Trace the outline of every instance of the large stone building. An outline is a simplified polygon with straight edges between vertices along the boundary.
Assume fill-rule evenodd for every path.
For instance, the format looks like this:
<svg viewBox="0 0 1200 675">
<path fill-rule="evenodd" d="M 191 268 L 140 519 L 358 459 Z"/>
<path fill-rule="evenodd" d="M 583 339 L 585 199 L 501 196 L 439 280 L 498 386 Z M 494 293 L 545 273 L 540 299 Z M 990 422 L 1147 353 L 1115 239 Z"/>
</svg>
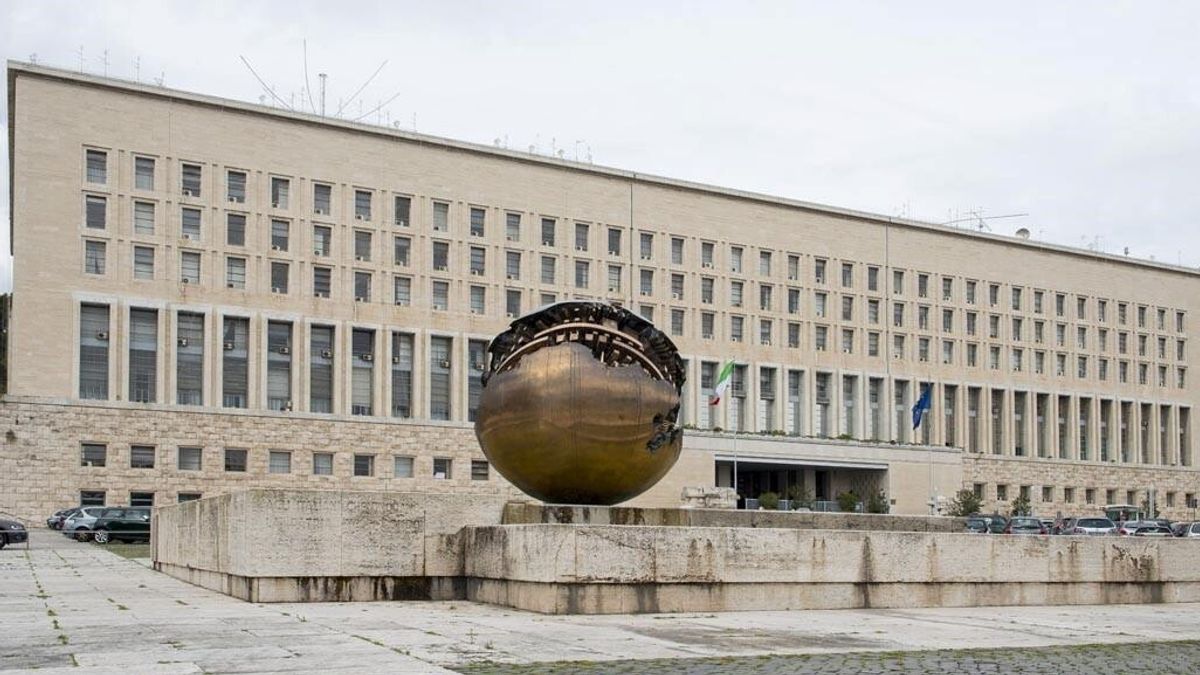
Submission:
<svg viewBox="0 0 1200 675">
<path fill-rule="evenodd" d="M 737 484 L 745 497 L 798 484 L 819 500 L 884 490 L 898 512 L 927 512 L 930 498 L 974 486 L 992 509 L 1025 494 L 1038 514 L 1095 512 L 1105 503 L 1140 503 L 1153 490 L 1164 513 L 1181 518 L 1200 487 L 1195 461 L 1188 338 L 1200 300 L 1200 274 L 1179 267 L 662 178 L 10 61 L 8 68 L 14 288 L 9 339 L 9 391 L 1 405 L 0 510 L 31 518 L 73 503 L 160 503 L 247 486 L 313 486 L 507 493 L 513 489 L 489 468 L 470 430 L 486 342 L 514 316 L 551 301 L 578 296 L 620 301 L 670 333 L 687 359 L 685 450 L 675 469 L 638 504 L 678 504 L 682 487 Z M 736 362 L 730 394 L 716 407 L 707 404 L 718 368 L 729 358 Z M 932 388 L 932 413 L 914 435 L 909 410 L 926 386 Z"/>
</svg>

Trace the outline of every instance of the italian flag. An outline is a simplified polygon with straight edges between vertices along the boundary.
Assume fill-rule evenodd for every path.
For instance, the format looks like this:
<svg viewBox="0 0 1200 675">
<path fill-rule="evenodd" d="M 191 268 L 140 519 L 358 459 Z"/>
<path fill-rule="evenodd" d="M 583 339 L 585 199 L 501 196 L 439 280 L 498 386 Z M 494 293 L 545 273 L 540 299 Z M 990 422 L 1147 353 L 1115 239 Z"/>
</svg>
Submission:
<svg viewBox="0 0 1200 675">
<path fill-rule="evenodd" d="M 709 405 L 718 405 L 724 393 L 730 384 L 731 380 L 731 376 L 734 368 L 734 363 L 730 360 L 722 368 L 718 376 L 712 397 L 710 398 Z"/>
</svg>

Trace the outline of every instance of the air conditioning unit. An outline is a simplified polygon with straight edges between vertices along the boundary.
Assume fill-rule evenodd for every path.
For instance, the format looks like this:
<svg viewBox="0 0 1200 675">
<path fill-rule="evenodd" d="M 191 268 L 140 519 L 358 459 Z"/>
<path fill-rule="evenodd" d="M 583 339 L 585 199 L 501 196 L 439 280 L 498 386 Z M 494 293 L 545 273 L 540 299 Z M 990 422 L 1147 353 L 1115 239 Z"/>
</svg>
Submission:
<svg viewBox="0 0 1200 675">
<path fill-rule="evenodd" d="M 481 315 L 485 312 L 481 309 L 477 308 L 472 308 L 470 311 L 471 314 L 480 315 Z"/>
<path fill-rule="evenodd" d="M 359 221 L 363 221 L 367 218 L 364 215 L 360 214 L 355 214 L 355 219 Z"/>
<path fill-rule="evenodd" d="M 609 286 L 607 290 L 611 293 L 615 293 L 619 292 L 619 288 L 614 286 Z"/>
<path fill-rule="evenodd" d="M 181 278 L 181 283 L 186 284 L 190 283 L 190 282 L 189 278 L 185 277 Z"/>
<path fill-rule="evenodd" d="M 478 371 L 482 371 L 486 368 L 485 367 L 483 363 L 477 363 L 473 364 L 474 369 Z"/>
<path fill-rule="evenodd" d="M 109 333 L 106 331 L 100 331 L 96 333 L 96 339 L 101 340 L 109 340 Z"/>
<path fill-rule="evenodd" d="M 709 340 L 713 339 L 713 334 L 711 333 L 703 333 L 702 336 L 703 339 Z"/>
<path fill-rule="evenodd" d="M 182 238 L 186 240 L 194 240 L 195 238 L 192 234 L 188 233 L 182 233 Z"/>
<path fill-rule="evenodd" d="M 281 202 L 275 201 L 274 200 L 271 204 L 272 208 L 278 209 L 281 208 L 286 208 L 281 206 Z"/>
<path fill-rule="evenodd" d="M 282 249 L 280 246 L 276 245 L 272 245 L 271 248 L 272 251 L 281 251 Z"/>
<path fill-rule="evenodd" d="M 396 356 L 398 357 L 392 357 L 392 363 L 394 364 L 398 364 L 401 362 L 400 357 Z"/>
<path fill-rule="evenodd" d="M 192 190 L 184 188 L 182 191 L 183 196 L 192 197 L 196 196 L 195 195 Z"/>
<path fill-rule="evenodd" d="M 507 280 L 519 280 L 519 275 L 513 274 L 507 274 L 506 277 Z"/>
<path fill-rule="evenodd" d="M 359 262 L 364 262 L 369 260 L 370 259 L 366 256 L 360 255 L 356 255 L 355 260 Z"/>
<path fill-rule="evenodd" d="M 576 251 L 585 252 L 587 251 L 587 247 L 585 246 L 577 245 L 576 247 Z"/>
<path fill-rule="evenodd" d="M 290 347 L 286 346 L 280 346 L 277 350 L 279 354 L 285 355 L 290 354 Z"/>
<path fill-rule="evenodd" d="M 672 299 L 675 300 L 680 300 L 681 298 L 681 294 L 679 293 L 672 293 Z"/>
<path fill-rule="evenodd" d="M 314 255 L 319 256 L 325 256 L 326 254 L 325 252 L 319 249 L 314 249 Z"/>
<path fill-rule="evenodd" d="M 554 244 L 553 240 L 543 240 L 542 243 L 545 246 L 549 246 L 553 247 L 555 245 Z"/>
<path fill-rule="evenodd" d="M 799 280 L 798 279 L 798 277 L 794 275 L 788 275 L 788 280 L 793 281 Z"/>
<path fill-rule="evenodd" d="M 652 294 L 650 291 L 642 290 L 640 293 L 641 296 L 647 297 L 651 295 Z"/>
<path fill-rule="evenodd" d="M 702 266 L 706 269 L 712 269 L 713 267 L 713 263 L 711 262 L 704 262 Z"/>
<path fill-rule="evenodd" d="M 519 237 L 515 235 L 506 235 L 506 241 L 512 242 L 516 242 L 519 241 Z"/>
<path fill-rule="evenodd" d="M 224 350 L 229 351 L 234 349 L 234 342 L 230 341 L 224 341 L 223 346 Z"/>
<path fill-rule="evenodd" d="M 739 301 L 731 302 L 731 306 L 738 308 L 742 307 L 743 303 Z"/>
<path fill-rule="evenodd" d="M 360 359 L 367 362 L 373 362 L 373 354 L 368 353 L 360 354 Z"/>
<path fill-rule="evenodd" d="M 483 274 L 483 270 L 477 269 L 471 269 L 470 273 L 471 273 L 472 276 L 482 276 Z"/>
<path fill-rule="evenodd" d="M 448 360 L 442 360 L 439 365 L 443 368 L 450 368 L 452 363 Z"/>
<path fill-rule="evenodd" d="M 517 313 L 511 312 L 506 312 L 506 316 L 510 318 L 514 318 L 518 316 Z"/>
<path fill-rule="evenodd" d="M 730 338 L 732 342 L 739 342 L 739 344 L 742 340 L 742 338 L 738 336 L 733 336 Z"/>
<path fill-rule="evenodd" d="M 445 264 L 440 266 L 435 266 L 435 271 L 444 272 L 448 270 L 448 268 Z"/>
<path fill-rule="evenodd" d="M 326 209 L 318 208 L 314 208 L 314 213 L 317 215 L 328 215 L 328 211 Z"/>
<path fill-rule="evenodd" d="M 321 355 L 322 359 L 323 358 L 329 359 L 333 357 L 333 353 L 332 350 L 322 350 Z"/>
<path fill-rule="evenodd" d="M 227 199 L 231 203 L 242 203 L 243 200 L 240 198 L 232 196 L 231 196 Z"/>
<path fill-rule="evenodd" d="M 407 221 L 402 219 L 399 219 L 395 221 L 395 225 L 401 227 L 407 227 L 408 225 Z"/>
<path fill-rule="evenodd" d="M 761 341 L 761 344 L 765 346 L 771 346 L 772 343 L 770 339 L 766 339 Z"/>
<path fill-rule="evenodd" d="M 368 299 L 362 296 L 356 296 L 355 298 L 355 302 L 368 302 Z"/>
<path fill-rule="evenodd" d="M 642 255 L 640 259 L 644 261 L 648 261 L 652 260 L 652 256 L 648 255 Z"/>
<path fill-rule="evenodd" d="M 227 285 L 228 288 L 235 288 L 238 286 L 233 282 L 228 282 Z"/>
<path fill-rule="evenodd" d="M 320 298 L 329 298 L 329 291 L 315 291 L 313 296 Z"/>
<path fill-rule="evenodd" d="M 186 338 L 178 338 L 177 342 L 178 346 L 183 347 L 187 347 L 189 343 L 188 339 Z"/>
</svg>

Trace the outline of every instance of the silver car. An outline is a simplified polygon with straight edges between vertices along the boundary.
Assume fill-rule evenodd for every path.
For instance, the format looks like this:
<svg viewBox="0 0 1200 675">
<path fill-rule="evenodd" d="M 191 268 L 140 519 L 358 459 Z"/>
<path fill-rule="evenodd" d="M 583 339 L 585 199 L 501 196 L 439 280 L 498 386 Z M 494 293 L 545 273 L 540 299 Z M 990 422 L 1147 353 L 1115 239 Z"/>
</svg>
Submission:
<svg viewBox="0 0 1200 675">
<path fill-rule="evenodd" d="M 1187 538 L 1200 538 L 1200 522 L 1194 522 L 1187 526 L 1179 536 Z"/>
<path fill-rule="evenodd" d="M 1079 535 L 1109 535 L 1116 534 L 1117 529 L 1115 524 L 1112 520 L 1105 518 L 1086 517 L 1077 519 L 1070 531 L 1066 534 Z"/>
<path fill-rule="evenodd" d="M 81 541 L 86 541 L 90 539 L 94 523 L 107 507 L 83 507 L 65 521 L 62 528 L 62 535 Z"/>
</svg>

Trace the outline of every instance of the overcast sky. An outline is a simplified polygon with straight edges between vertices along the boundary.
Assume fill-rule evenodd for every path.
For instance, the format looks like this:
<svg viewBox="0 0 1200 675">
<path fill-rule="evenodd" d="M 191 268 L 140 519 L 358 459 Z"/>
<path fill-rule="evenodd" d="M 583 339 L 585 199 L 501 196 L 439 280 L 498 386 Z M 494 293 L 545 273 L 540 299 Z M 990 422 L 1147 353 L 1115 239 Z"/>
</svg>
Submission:
<svg viewBox="0 0 1200 675">
<path fill-rule="evenodd" d="M 1035 238 L 1197 266 L 1200 257 L 1200 2 L 1059 3 L 865 2 L 436 2 L 69 2 L 0 0 L 0 46 L 5 57 L 76 69 L 93 72 L 113 75 L 253 102 L 264 93 L 239 59 L 242 54 L 287 103 L 305 106 L 302 40 L 307 40 L 309 80 L 328 72 L 327 106 L 332 112 L 386 60 L 386 67 L 343 116 L 354 117 L 399 94 L 374 120 L 428 133 L 487 144 L 500 137 L 513 149 L 563 150 L 567 158 L 591 156 L 600 164 L 934 222 L 982 215 L 1030 214 L 989 222 L 997 233 L 1028 227 Z M 8 221 L 8 189 L 0 197 L 0 214 Z M 7 261 L 0 282 L 8 288 Z"/>
</svg>

